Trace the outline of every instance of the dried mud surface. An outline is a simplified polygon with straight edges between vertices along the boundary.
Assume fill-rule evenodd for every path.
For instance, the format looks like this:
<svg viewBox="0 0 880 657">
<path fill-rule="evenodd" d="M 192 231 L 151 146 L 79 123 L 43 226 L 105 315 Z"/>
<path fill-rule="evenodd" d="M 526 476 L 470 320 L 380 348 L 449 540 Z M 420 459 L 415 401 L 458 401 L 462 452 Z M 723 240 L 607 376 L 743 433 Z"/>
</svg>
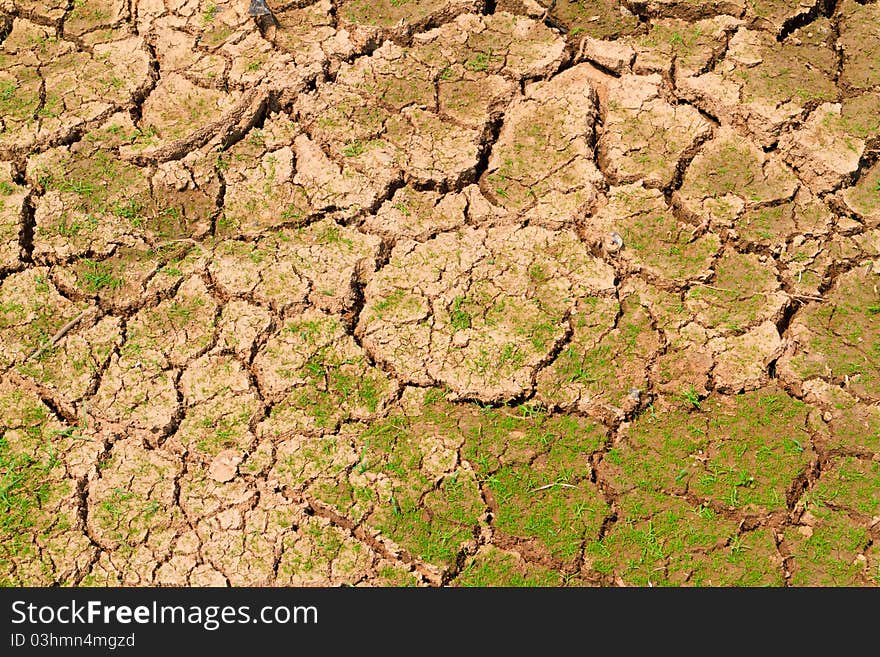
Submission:
<svg viewBox="0 0 880 657">
<path fill-rule="evenodd" d="M 871 0 L 603 0 L 588 3 L 563 0 L 308 0 L 272 3 L 277 22 L 256 22 L 238 0 L 0 0 L 0 585 L 616 586 L 878 586 L 880 575 L 880 4 Z"/>
</svg>

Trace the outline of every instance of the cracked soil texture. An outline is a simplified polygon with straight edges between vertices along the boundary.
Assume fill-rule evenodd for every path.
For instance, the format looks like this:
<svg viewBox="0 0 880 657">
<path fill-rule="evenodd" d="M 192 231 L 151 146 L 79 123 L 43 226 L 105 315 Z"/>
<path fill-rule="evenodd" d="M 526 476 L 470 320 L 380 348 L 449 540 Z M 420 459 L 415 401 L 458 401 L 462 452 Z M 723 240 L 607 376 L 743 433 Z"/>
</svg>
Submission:
<svg viewBox="0 0 880 657">
<path fill-rule="evenodd" d="M 275 586 L 879 586 L 880 565 L 880 4 L 875 0 L 380 0 L 270 1 L 276 22 L 249 17 L 246 0 L 0 0 L 0 585 Z"/>
</svg>

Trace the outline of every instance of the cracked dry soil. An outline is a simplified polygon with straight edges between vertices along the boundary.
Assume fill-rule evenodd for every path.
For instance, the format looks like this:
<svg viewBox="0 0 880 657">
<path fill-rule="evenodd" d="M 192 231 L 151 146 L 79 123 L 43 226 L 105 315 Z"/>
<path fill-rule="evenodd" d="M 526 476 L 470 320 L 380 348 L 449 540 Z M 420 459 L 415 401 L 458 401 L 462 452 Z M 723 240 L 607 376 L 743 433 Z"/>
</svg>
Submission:
<svg viewBox="0 0 880 657">
<path fill-rule="evenodd" d="M 257 23 L 239 0 L 0 0 L 0 583 L 5 585 L 726 586 L 878 586 L 880 574 L 880 4 L 874 0 L 376 0 L 275 0 L 277 24 Z"/>
</svg>

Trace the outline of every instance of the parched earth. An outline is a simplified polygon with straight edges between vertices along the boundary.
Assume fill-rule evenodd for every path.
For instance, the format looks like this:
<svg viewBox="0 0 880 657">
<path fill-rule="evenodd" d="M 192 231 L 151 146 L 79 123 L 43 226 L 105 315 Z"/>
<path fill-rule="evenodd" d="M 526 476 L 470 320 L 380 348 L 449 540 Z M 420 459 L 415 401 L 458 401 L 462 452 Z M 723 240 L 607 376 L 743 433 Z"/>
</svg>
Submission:
<svg viewBox="0 0 880 657">
<path fill-rule="evenodd" d="M 248 0 L 0 0 L 0 583 L 5 585 L 864 586 L 880 583 L 880 3 L 869 0 L 498 0 L 274 0 L 275 24 L 248 16 Z"/>
</svg>

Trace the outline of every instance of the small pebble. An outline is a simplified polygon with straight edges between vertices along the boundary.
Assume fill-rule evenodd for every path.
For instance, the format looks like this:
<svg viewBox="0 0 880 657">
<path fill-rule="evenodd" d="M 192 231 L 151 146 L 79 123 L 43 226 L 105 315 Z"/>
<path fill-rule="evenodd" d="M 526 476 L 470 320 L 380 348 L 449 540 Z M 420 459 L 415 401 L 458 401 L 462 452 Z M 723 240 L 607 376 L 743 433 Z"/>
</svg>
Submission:
<svg viewBox="0 0 880 657">
<path fill-rule="evenodd" d="M 620 251 L 623 247 L 623 239 L 618 233 L 612 232 L 605 236 L 603 243 L 604 250 L 609 253 L 614 253 Z"/>
</svg>

